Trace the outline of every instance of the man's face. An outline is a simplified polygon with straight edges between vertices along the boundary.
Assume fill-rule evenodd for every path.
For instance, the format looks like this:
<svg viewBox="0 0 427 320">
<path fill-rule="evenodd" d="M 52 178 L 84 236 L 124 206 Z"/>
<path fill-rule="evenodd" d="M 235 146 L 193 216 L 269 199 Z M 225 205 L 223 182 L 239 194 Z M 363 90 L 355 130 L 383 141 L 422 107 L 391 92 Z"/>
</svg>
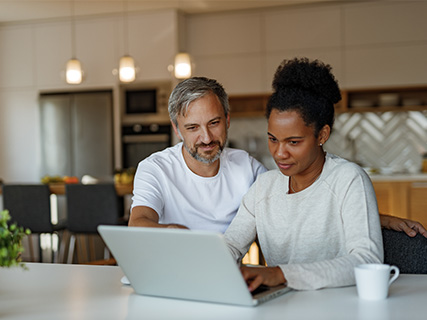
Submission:
<svg viewBox="0 0 427 320">
<path fill-rule="evenodd" d="M 178 115 L 177 120 L 178 127 L 172 124 L 176 135 L 182 139 L 186 151 L 195 159 L 201 162 L 210 164 L 216 161 L 219 157 L 226 143 L 227 137 L 227 131 L 229 127 L 229 116 L 225 117 L 223 108 L 217 96 L 213 94 L 208 94 L 190 103 L 185 115 Z"/>
</svg>

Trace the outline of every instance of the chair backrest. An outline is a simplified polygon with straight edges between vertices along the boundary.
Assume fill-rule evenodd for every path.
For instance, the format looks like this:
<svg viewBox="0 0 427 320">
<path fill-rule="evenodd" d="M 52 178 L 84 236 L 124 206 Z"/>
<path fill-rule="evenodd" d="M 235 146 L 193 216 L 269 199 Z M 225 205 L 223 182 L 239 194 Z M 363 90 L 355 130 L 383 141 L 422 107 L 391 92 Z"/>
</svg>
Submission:
<svg viewBox="0 0 427 320">
<path fill-rule="evenodd" d="M 384 254 L 384 263 L 398 266 L 401 273 L 416 274 L 427 274 L 427 238 L 426 238 L 420 234 L 412 238 L 408 236 L 403 232 L 393 231 L 394 230 L 383 229 L 382 232 L 383 236 Z"/>
<path fill-rule="evenodd" d="M 66 185 L 67 217 L 67 229 L 72 232 L 77 233 L 84 233 L 97 234 L 97 226 L 101 224 L 114 225 L 119 223 L 120 212 L 120 202 L 117 195 L 114 184 L 96 184 L 92 185 L 72 184 Z"/>
<path fill-rule="evenodd" d="M 34 233 L 53 233 L 53 226 L 51 222 L 50 191 L 48 185 L 26 185 L 22 184 L 10 185 L 6 184 L 2 186 L 3 200 L 3 208 L 9 210 L 11 217 L 11 222 L 16 222 L 21 226 L 28 228 Z"/>
</svg>

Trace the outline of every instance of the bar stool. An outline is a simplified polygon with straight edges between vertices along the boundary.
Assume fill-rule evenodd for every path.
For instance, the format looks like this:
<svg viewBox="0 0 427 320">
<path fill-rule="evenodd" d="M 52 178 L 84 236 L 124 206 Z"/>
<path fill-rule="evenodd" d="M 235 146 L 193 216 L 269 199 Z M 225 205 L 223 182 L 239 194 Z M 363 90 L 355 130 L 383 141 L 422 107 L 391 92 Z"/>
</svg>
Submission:
<svg viewBox="0 0 427 320">
<path fill-rule="evenodd" d="M 30 251 L 30 255 L 31 261 L 35 262 L 34 248 L 33 250 L 32 235 L 39 235 L 39 262 L 42 262 L 42 250 L 40 240 L 40 234 L 50 234 L 51 241 L 50 246 L 54 262 L 58 261 L 58 249 L 55 254 L 53 243 L 53 234 L 57 234 L 59 240 L 58 247 L 61 247 L 61 242 L 62 234 L 65 229 L 66 222 L 62 221 L 57 224 L 52 224 L 50 195 L 50 191 L 48 185 L 24 184 L 4 184 L 2 188 L 3 196 L 3 208 L 9 210 L 11 217 L 11 222 L 15 222 L 22 227 L 29 228 L 33 234 L 27 237 Z"/>
<path fill-rule="evenodd" d="M 91 185 L 75 184 L 66 185 L 67 229 L 71 233 L 69 244 L 67 263 L 73 263 L 75 254 L 77 258 L 77 263 L 86 263 L 99 260 L 96 256 L 96 243 L 102 244 L 104 251 L 104 259 L 109 261 L 110 253 L 98 233 L 97 229 L 98 225 L 124 225 L 128 223 L 123 220 L 123 204 L 117 194 L 113 183 L 95 184 Z"/>
</svg>

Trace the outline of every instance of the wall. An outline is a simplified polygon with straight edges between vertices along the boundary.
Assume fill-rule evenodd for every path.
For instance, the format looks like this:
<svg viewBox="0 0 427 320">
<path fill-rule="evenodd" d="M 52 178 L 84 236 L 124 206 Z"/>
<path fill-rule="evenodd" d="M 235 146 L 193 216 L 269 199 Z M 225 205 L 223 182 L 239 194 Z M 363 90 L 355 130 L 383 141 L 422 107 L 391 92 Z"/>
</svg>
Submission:
<svg viewBox="0 0 427 320">
<path fill-rule="evenodd" d="M 178 37 L 178 13 L 174 11 L 157 11 L 129 14 L 129 50 L 140 66 L 139 80 L 154 80 L 170 78 L 165 66 L 171 63 L 178 46 L 179 40 L 186 39 L 185 47 L 194 56 L 196 63 L 196 74 L 215 78 L 222 82 L 230 94 L 268 92 L 274 70 L 283 59 L 299 55 L 315 57 L 331 64 L 342 88 L 394 85 L 427 84 L 427 32 L 427 3 L 423 1 L 383 1 L 376 3 L 333 5 L 299 6 L 282 9 L 255 10 L 225 13 L 186 15 L 186 30 Z M 124 54 L 122 34 L 123 22 L 121 16 L 102 16 L 76 19 L 76 50 L 86 72 L 86 81 L 78 87 L 65 85 L 61 77 L 66 62 L 71 56 L 71 23 L 67 20 L 38 22 L 0 26 L 0 178 L 8 182 L 25 181 L 39 181 L 38 165 L 39 157 L 38 151 L 40 142 L 37 99 L 40 91 L 63 90 L 87 90 L 97 88 L 117 88 L 117 79 L 111 75 L 111 70 L 117 67 L 119 57 Z M 243 122 L 242 137 L 232 127 L 229 137 L 238 143 L 246 137 L 247 123 Z M 254 134 L 264 138 L 265 132 L 263 119 L 254 119 Z M 115 129 L 120 130 L 116 120 Z"/>
<path fill-rule="evenodd" d="M 76 56 L 82 63 L 86 77 L 84 83 L 77 86 L 67 85 L 64 80 L 65 63 L 71 58 L 71 23 L 68 19 L 4 25 L 0 26 L 0 178 L 8 182 L 38 182 L 40 178 L 39 169 L 40 132 L 38 114 L 38 96 L 41 91 L 78 91 L 109 88 L 117 94 L 118 78 L 112 74 L 112 70 L 118 67 L 119 58 L 125 54 L 123 35 L 123 16 L 108 16 L 75 18 L 76 47 Z M 128 14 L 128 21 L 129 52 L 135 59 L 140 70 L 136 81 L 163 80 L 172 78 L 167 69 L 177 51 L 178 27 L 178 13 L 172 10 Z M 118 97 L 114 100 L 115 112 L 116 150 L 118 147 L 118 132 L 120 128 L 118 121 Z"/>
<path fill-rule="evenodd" d="M 427 1 L 383 1 L 378 3 L 369 3 L 338 5 L 299 6 L 281 9 L 270 9 L 232 13 L 206 14 L 187 16 L 187 47 L 196 61 L 196 73 L 219 79 L 231 94 L 262 92 L 269 91 L 274 71 L 283 59 L 298 56 L 306 56 L 320 59 L 330 64 L 342 88 L 420 84 L 427 84 L 427 66 L 425 59 L 427 52 Z"/>
<path fill-rule="evenodd" d="M 256 93 L 269 92 L 274 71 L 283 59 L 298 56 L 317 58 L 331 65 L 342 89 L 427 84 L 427 32 L 427 1 L 381 1 L 383 2 L 336 5 L 299 6 L 285 9 L 270 9 L 232 13 L 209 14 L 189 16 L 187 20 L 187 45 L 196 62 L 196 74 L 218 79 L 230 94 Z M 417 171 L 420 165 L 420 148 L 427 150 L 427 112 L 409 113 L 364 114 L 357 117 L 337 116 L 334 135 L 325 148 L 350 159 L 354 151 L 345 139 L 349 136 L 356 140 L 356 146 L 359 157 L 354 159 L 367 166 L 391 167 L 395 170 Z M 234 146 L 250 150 L 249 141 L 258 141 L 259 150 L 252 152 L 269 167 L 274 167 L 267 151 L 266 124 L 265 119 L 233 119 L 228 137 Z"/>
</svg>

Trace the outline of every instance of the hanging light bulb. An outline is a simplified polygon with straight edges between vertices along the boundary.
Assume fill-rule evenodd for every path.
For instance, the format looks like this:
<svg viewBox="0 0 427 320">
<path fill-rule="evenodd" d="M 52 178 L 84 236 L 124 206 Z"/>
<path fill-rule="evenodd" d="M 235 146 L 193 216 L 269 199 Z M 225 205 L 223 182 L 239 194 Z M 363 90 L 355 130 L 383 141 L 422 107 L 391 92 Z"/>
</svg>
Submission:
<svg viewBox="0 0 427 320">
<path fill-rule="evenodd" d="M 179 53 L 175 56 L 174 69 L 174 74 L 177 79 L 186 79 L 191 77 L 192 73 L 191 56 L 187 53 Z"/>
<path fill-rule="evenodd" d="M 80 61 L 78 59 L 72 58 L 67 62 L 66 69 L 66 82 L 69 84 L 79 84 L 82 82 L 83 78 L 83 74 Z"/>
<path fill-rule="evenodd" d="M 122 17 L 123 23 L 123 35 L 124 47 L 126 51 L 126 54 L 120 58 L 119 63 L 119 68 L 118 72 L 119 76 L 119 80 L 122 82 L 127 83 L 135 81 L 136 77 L 136 68 L 134 59 L 127 53 L 129 50 L 128 28 L 127 5 L 127 1 L 125 0 L 122 2 L 123 6 L 123 13 Z M 117 75 L 117 69 L 113 69 L 113 75 Z"/>
<path fill-rule="evenodd" d="M 120 81 L 125 82 L 132 82 L 135 80 L 136 76 L 136 72 L 134 59 L 130 56 L 126 55 L 120 58 L 119 67 L 119 77 Z"/>
<path fill-rule="evenodd" d="M 71 38 L 72 58 L 67 62 L 66 67 L 66 82 L 69 84 L 80 84 L 83 80 L 83 73 L 80 61 L 75 58 L 76 46 L 75 24 L 74 17 L 74 0 L 71 3 Z"/>
</svg>

